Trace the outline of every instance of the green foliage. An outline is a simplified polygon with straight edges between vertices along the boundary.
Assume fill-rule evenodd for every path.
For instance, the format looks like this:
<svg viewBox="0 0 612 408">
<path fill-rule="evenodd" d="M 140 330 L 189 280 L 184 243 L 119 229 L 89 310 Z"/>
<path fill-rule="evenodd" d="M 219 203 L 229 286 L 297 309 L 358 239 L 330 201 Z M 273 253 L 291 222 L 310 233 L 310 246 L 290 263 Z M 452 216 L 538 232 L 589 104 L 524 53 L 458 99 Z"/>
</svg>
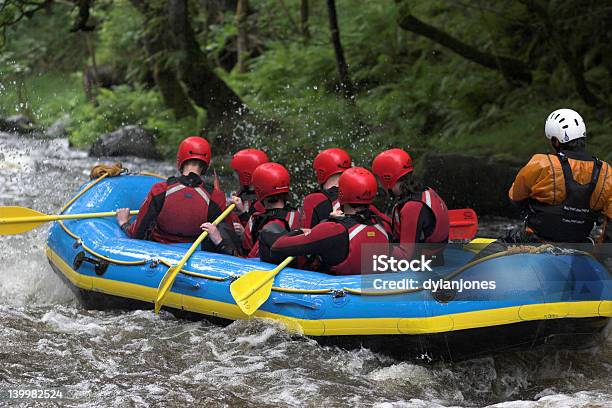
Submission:
<svg viewBox="0 0 612 408">
<path fill-rule="evenodd" d="M 277 0 L 250 0 L 249 39 L 257 55 L 249 59 L 248 73 L 222 72 L 220 61 L 235 51 L 236 28 L 233 9 L 214 3 L 218 9 L 211 15 L 198 1 L 190 1 L 193 21 L 201 47 L 218 66 L 217 72 L 237 91 L 260 122 L 274 121 L 274 131 L 263 134 L 247 120 L 234 131 L 240 145 L 264 148 L 276 160 L 288 165 L 303 190 L 312 187 L 311 160 L 319 149 L 336 145 L 351 150 L 356 163 L 367 166 L 376 152 L 394 145 L 409 148 L 417 158 L 429 150 L 527 158 L 531 154 L 548 148 L 542 133 L 543 119 L 551 110 L 564 106 L 578 110 L 586 119 L 593 152 L 611 161 L 612 140 L 607 133 L 612 120 L 582 102 L 570 72 L 545 34 L 545 26 L 523 2 L 452 2 L 440 0 L 403 1 L 416 17 L 487 53 L 513 57 L 529 64 L 534 82 L 518 86 L 509 83 L 498 71 L 484 68 L 423 37 L 400 29 L 396 21 L 398 12 L 394 2 L 337 0 L 340 32 L 350 76 L 357 92 L 354 105 L 336 93 L 338 77 L 334 52 L 331 45 L 326 2 L 310 0 L 310 39 L 303 38 L 299 29 L 299 0 L 284 0 L 286 11 Z M 10 31 L 11 46 L 1 55 L 0 72 L 4 76 L 0 114 L 11 113 L 20 102 L 6 84 L 18 80 L 25 85 L 33 114 L 44 121 L 65 111 L 73 113 L 72 141 L 83 146 L 96 136 L 130 123 L 158 131 L 162 150 L 171 155 L 179 139 L 202 128 L 205 113 L 177 123 L 163 106 L 157 89 L 137 85 L 101 90 L 95 106 L 85 102 L 79 87 L 79 75 L 36 77 L 35 73 L 49 66 L 78 71 L 86 59 L 81 36 L 63 39 L 73 16 L 66 5 L 57 5 L 50 16 L 39 14 Z M 591 2 L 588 9 L 576 10 L 571 1 L 555 1 L 555 23 L 564 45 L 583 60 L 590 88 L 607 102 L 612 85 L 612 49 L 606 36 L 609 13 L 603 3 Z M 129 77 L 132 84 L 142 82 L 148 70 L 142 42 L 143 32 L 158 29 L 154 23 L 144 28 L 142 17 L 127 0 L 98 0 L 91 14 L 96 18 L 95 46 L 99 64 L 108 63 Z M 170 53 L 163 56 L 170 64 L 177 56 Z"/>
<path fill-rule="evenodd" d="M 56 73 L 16 76 L 6 82 L 0 83 L 0 116 L 5 116 L 17 114 L 27 114 L 37 125 L 47 126 L 65 114 L 69 114 L 75 107 L 83 104 L 85 99 L 82 91 L 81 78 L 80 74 L 66 74 Z"/>
<path fill-rule="evenodd" d="M 167 156 L 174 154 L 179 141 L 188 134 L 198 134 L 202 118 L 188 118 L 180 121 L 176 121 L 171 111 L 164 108 L 158 93 L 153 90 L 147 90 L 140 87 L 132 88 L 124 85 L 116 87 L 112 90 L 101 89 L 97 99 L 97 105 L 83 104 L 75 110 L 70 129 L 71 135 L 71 142 L 78 146 L 86 146 L 90 144 L 101 134 L 111 132 L 122 126 L 131 125 L 136 125 L 155 132 L 158 136 L 158 141 L 161 153 Z"/>
<path fill-rule="evenodd" d="M 133 8 L 128 0 L 116 0 L 111 3 L 97 5 L 93 12 L 94 16 L 101 20 L 98 30 L 98 40 L 96 46 L 96 56 L 99 64 L 110 64 L 115 71 L 125 73 L 128 79 L 140 80 L 147 69 L 142 36 L 145 29 L 142 16 Z"/>
</svg>

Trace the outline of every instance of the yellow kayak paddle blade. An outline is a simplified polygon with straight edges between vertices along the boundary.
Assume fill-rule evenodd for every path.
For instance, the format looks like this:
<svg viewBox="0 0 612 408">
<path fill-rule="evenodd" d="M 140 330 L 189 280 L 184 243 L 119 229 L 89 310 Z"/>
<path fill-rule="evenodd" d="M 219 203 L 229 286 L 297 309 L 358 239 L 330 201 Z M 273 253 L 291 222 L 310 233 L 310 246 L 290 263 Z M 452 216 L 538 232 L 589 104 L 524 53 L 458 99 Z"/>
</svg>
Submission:
<svg viewBox="0 0 612 408">
<path fill-rule="evenodd" d="M 287 257 L 284 261 L 271 270 L 253 270 L 245 274 L 235 281 L 230 286 L 230 292 L 236 303 L 246 315 L 251 316 L 270 296 L 274 281 L 275 276 L 285 267 L 293 261 L 294 257 Z"/>
<path fill-rule="evenodd" d="M 252 270 L 235 281 L 230 286 L 230 291 L 237 304 L 246 315 L 250 316 L 269 298 L 273 284 L 275 275 L 278 273 L 274 270 Z"/>
<path fill-rule="evenodd" d="M 181 267 L 175 266 L 169 269 L 164 276 L 159 285 L 157 295 L 155 302 L 155 313 L 158 314 L 162 306 L 165 299 L 170 291 L 171 286 L 173 285 L 176 276 L 180 271 Z"/>
<path fill-rule="evenodd" d="M 471 241 L 463 246 L 464 249 L 471 252 L 478 253 L 484 249 L 487 246 L 492 243 L 496 241 L 496 239 L 492 238 L 476 238 Z"/>
<path fill-rule="evenodd" d="M 5 206 L 0 208 L 0 235 L 14 235 L 29 231 L 45 223 L 47 221 L 29 221 L 30 218 L 35 217 L 44 217 L 47 215 L 28 208 L 16 206 Z"/>
</svg>

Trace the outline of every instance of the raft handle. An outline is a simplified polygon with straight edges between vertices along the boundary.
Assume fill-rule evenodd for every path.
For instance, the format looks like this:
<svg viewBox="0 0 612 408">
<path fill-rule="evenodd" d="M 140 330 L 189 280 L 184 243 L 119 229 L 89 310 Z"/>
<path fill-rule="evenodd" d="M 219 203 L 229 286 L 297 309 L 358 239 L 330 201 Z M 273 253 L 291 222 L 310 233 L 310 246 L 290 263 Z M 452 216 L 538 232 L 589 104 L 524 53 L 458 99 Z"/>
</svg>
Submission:
<svg viewBox="0 0 612 408">
<path fill-rule="evenodd" d="M 330 292 L 332 293 L 332 297 L 335 299 L 344 297 L 346 294 L 346 292 L 344 290 L 340 289 L 334 289 Z"/>
<path fill-rule="evenodd" d="M 317 303 L 303 299 L 295 297 L 279 296 L 272 299 L 274 304 L 283 305 L 295 305 L 303 307 L 308 309 L 315 310 L 319 309 L 319 305 Z"/>
<path fill-rule="evenodd" d="M 73 263 L 73 267 L 75 271 L 79 269 L 85 261 L 86 262 L 91 263 L 94 267 L 94 271 L 98 276 L 102 276 L 106 271 L 110 263 L 103 260 L 99 260 L 87 257 L 84 251 L 80 251 L 75 257 Z"/>
</svg>

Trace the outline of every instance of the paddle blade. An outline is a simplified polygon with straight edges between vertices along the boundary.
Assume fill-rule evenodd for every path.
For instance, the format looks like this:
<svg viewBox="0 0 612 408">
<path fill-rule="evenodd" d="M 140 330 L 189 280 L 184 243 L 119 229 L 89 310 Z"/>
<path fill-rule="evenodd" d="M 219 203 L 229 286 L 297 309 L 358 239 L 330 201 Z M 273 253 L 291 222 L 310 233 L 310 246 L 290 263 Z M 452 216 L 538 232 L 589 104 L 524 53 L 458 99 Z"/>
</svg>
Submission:
<svg viewBox="0 0 612 408">
<path fill-rule="evenodd" d="M 18 219 L 46 216 L 47 215 L 28 208 L 16 206 L 4 206 L 0 208 L 0 235 L 14 235 L 29 231 L 45 223 L 45 221 L 22 222 Z"/>
<path fill-rule="evenodd" d="M 158 288 L 157 296 L 155 302 L 155 314 L 159 313 L 164 301 L 168 294 L 174 282 L 175 278 L 180 271 L 180 267 L 175 266 L 168 269 L 166 273 L 162 279 Z"/>
<path fill-rule="evenodd" d="M 465 209 L 448 210 L 450 227 L 449 236 L 449 240 L 460 240 L 471 239 L 475 237 L 478 229 L 478 221 L 477 216 L 474 210 L 469 208 Z"/>
<path fill-rule="evenodd" d="M 463 246 L 464 249 L 472 252 L 477 253 L 484 249 L 487 246 L 492 243 L 496 241 L 496 239 L 494 238 L 476 238 L 471 241 Z"/>
<path fill-rule="evenodd" d="M 235 281 L 230 286 L 230 291 L 237 304 L 246 315 L 250 316 L 269 298 L 276 273 L 275 269 L 271 271 L 259 270 L 252 270 Z"/>
</svg>

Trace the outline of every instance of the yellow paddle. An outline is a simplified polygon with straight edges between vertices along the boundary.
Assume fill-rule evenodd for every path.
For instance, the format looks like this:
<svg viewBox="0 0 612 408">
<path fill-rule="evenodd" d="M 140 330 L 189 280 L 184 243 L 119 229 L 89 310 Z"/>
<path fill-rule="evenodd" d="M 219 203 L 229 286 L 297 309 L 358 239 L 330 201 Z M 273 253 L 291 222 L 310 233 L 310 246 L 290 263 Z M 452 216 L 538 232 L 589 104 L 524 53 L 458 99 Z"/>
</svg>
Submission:
<svg viewBox="0 0 612 408">
<path fill-rule="evenodd" d="M 50 215 L 45 214 L 28 208 L 16 206 L 4 206 L 0 208 L 0 235 L 14 235 L 29 231 L 45 223 L 59 220 L 97 218 L 102 217 L 111 217 L 116 215 L 116 212 L 102 212 L 96 213 L 74 214 Z M 130 212 L 130 215 L 138 214 L 138 210 Z"/>
<path fill-rule="evenodd" d="M 493 242 L 494 242 L 498 239 L 492 238 L 475 238 L 468 243 L 463 246 L 464 249 L 472 252 L 477 253 L 484 249 L 487 246 Z"/>
<path fill-rule="evenodd" d="M 237 304 L 244 313 L 250 316 L 267 300 L 270 295 L 275 276 L 286 266 L 293 261 L 294 257 L 288 257 L 281 263 L 272 270 L 253 270 L 248 272 L 235 281 L 230 286 L 230 291 Z"/>
<path fill-rule="evenodd" d="M 155 313 L 158 313 L 162 306 L 163 302 L 170 290 L 177 275 L 185 264 L 201 243 L 207 236 L 209 232 L 204 231 L 191 246 L 179 263 L 167 270 L 159 285 L 155 302 Z M 230 204 L 213 222 L 214 225 L 218 225 L 228 214 L 230 214 L 235 207 L 235 204 Z"/>
</svg>

